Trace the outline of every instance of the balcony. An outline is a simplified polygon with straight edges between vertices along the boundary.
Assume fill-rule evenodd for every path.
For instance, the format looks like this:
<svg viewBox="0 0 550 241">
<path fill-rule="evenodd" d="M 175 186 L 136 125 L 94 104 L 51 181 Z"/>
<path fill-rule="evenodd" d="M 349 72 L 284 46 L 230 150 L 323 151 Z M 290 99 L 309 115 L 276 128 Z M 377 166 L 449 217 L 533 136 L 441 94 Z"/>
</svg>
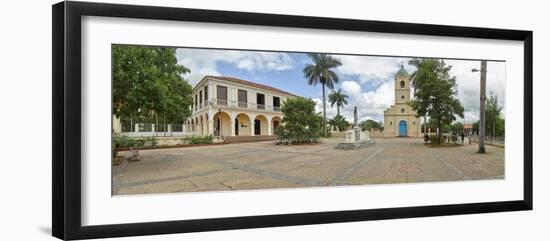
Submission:
<svg viewBox="0 0 550 241">
<path fill-rule="evenodd" d="M 239 102 L 232 100 L 216 99 L 212 98 L 207 104 L 216 107 L 226 107 L 239 109 L 252 110 L 270 111 L 277 112 L 281 112 L 280 108 L 279 106 L 275 106 L 259 104 L 248 102 Z"/>
</svg>

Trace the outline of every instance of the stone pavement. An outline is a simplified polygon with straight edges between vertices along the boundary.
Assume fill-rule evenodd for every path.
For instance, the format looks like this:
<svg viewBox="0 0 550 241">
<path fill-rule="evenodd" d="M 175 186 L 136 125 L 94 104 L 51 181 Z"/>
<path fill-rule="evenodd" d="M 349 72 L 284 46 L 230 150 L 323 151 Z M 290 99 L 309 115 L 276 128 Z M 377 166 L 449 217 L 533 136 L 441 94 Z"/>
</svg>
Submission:
<svg viewBox="0 0 550 241">
<path fill-rule="evenodd" d="M 491 179 L 504 179 L 504 148 L 486 146 L 488 154 L 476 154 L 477 144 L 467 145 L 458 147 L 432 148 L 424 146 L 422 139 L 410 138 L 378 138 L 374 145 L 357 150 L 338 150 L 334 148 L 340 138 L 325 139 L 323 144 L 292 146 L 276 145 L 272 142 L 239 143 L 223 145 L 151 150 L 140 151 L 141 161 L 135 162 L 125 162 L 121 165 L 113 167 L 113 195 L 213 191 L 330 186 L 335 185 L 380 184 Z M 129 154 L 122 151 L 122 155 Z"/>
</svg>

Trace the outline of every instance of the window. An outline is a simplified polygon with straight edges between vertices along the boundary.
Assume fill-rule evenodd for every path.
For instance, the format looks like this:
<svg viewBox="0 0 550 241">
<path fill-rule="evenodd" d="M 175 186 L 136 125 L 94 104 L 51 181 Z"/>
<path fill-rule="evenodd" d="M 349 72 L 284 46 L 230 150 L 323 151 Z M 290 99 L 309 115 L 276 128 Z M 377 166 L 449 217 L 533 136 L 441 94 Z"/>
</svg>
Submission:
<svg viewBox="0 0 550 241">
<path fill-rule="evenodd" d="M 227 106 L 227 87 L 223 86 L 217 86 L 217 103 L 218 105 Z"/>
<path fill-rule="evenodd" d="M 405 109 L 403 107 L 401 110 L 401 113 L 405 113 Z"/>
<path fill-rule="evenodd" d="M 279 111 L 280 109 L 280 99 L 279 97 L 275 97 L 274 95 L 273 100 L 273 110 L 275 111 Z"/>
<path fill-rule="evenodd" d="M 400 87 L 403 88 L 405 87 L 405 81 L 401 81 L 400 83 Z"/>
<path fill-rule="evenodd" d="M 208 105 L 208 87 L 207 85 L 204 89 L 204 94 L 205 106 Z"/>
<path fill-rule="evenodd" d="M 265 95 L 263 94 L 257 93 L 257 109 L 259 109 L 264 110 L 265 108 Z"/>
<path fill-rule="evenodd" d="M 240 90 L 239 88 L 238 93 L 238 107 L 243 108 L 247 108 L 247 91 L 245 90 Z"/>
<path fill-rule="evenodd" d="M 390 120 L 390 125 L 392 125 L 392 122 Z"/>
<path fill-rule="evenodd" d="M 199 104 L 200 108 L 202 108 L 203 98 L 202 91 L 203 90 L 199 91 Z"/>
<path fill-rule="evenodd" d="M 405 99 L 405 95 L 404 97 L 402 94 L 401 99 Z"/>
</svg>

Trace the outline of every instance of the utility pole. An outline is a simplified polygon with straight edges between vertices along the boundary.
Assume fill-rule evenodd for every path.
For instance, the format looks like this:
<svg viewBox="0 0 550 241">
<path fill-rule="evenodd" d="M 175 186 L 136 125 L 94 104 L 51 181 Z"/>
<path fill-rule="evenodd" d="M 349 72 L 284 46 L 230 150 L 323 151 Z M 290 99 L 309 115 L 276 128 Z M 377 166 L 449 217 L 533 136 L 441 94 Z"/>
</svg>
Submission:
<svg viewBox="0 0 550 241">
<path fill-rule="evenodd" d="M 486 153 L 485 148 L 485 113 L 486 106 L 485 108 L 486 102 L 486 81 L 487 65 L 487 61 L 483 60 L 481 62 L 481 68 L 480 70 L 474 69 L 471 70 L 474 72 L 480 71 L 480 109 L 479 132 L 479 142 L 478 153 Z"/>
</svg>

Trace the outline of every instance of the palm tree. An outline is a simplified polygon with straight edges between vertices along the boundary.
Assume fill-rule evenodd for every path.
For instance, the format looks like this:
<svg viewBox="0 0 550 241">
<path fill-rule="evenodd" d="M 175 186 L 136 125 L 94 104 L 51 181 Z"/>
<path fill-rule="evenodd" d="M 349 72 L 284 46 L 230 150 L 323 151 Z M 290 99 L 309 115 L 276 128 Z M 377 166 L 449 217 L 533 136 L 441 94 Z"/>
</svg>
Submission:
<svg viewBox="0 0 550 241">
<path fill-rule="evenodd" d="M 337 110 L 337 114 L 339 117 L 340 113 L 340 107 L 344 108 L 343 107 L 343 106 L 348 104 L 347 98 L 349 97 L 346 94 L 342 93 L 341 94 L 341 89 L 339 89 L 336 91 L 333 90 L 329 96 L 329 101 L 332 108 L 336 103 Z"/>
<path fill-rule="evenodd" d="M 325 86 L 333 90 L 335 83 L 336 85 L 339 81 L 338 75 L 332 70 L 342 65 L 342 63 L 337 59 L 329 55 L 324 54 L 311 53 L 307 55 L 313 60 L 313 64 L 309 64 L 304 67 L 303 71 L 305 76 L 308 80 L 308 84 L 314 86 L 319 83 L 322 85 L 323 105 L 323 124 L 322 129 L 324 134 L 326 135 L 326 115 Z"/>
</svg>

